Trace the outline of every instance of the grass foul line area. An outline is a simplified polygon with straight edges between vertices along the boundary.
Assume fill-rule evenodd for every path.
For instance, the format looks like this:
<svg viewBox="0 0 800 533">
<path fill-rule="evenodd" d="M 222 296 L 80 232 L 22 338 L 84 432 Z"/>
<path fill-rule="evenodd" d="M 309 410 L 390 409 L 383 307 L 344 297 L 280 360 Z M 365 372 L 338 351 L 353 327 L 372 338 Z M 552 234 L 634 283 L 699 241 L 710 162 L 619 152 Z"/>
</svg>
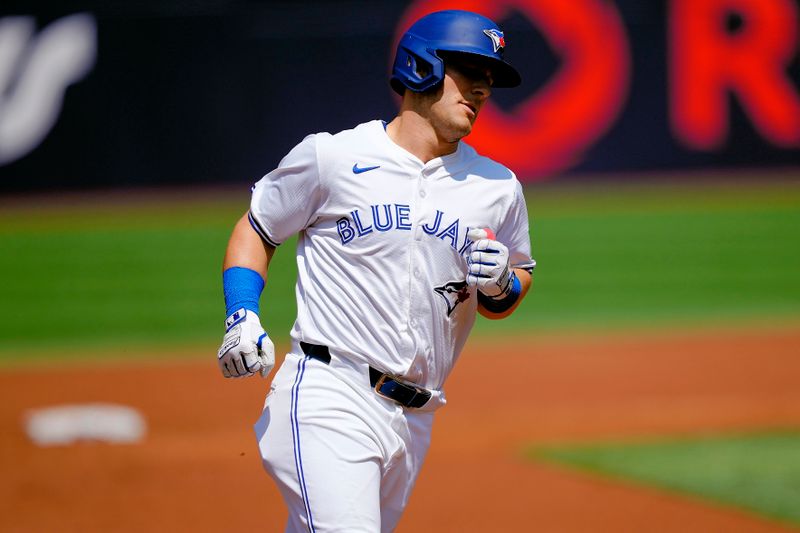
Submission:
<svg viewBox="0 0 800 533">
<path fill-rule="evenodd" d="M 534 459 L 570 466 L 608 477 L 642 483 L 684 494 L 692 495 L 741 508 L 796 525 L 800 525 L 800 431 L 794 430 L 726 436 L 710 436 L 693 439 L 685 438 L 650 442 L 602 444 L 539 448 L 529 451 Z"/>
</svg>

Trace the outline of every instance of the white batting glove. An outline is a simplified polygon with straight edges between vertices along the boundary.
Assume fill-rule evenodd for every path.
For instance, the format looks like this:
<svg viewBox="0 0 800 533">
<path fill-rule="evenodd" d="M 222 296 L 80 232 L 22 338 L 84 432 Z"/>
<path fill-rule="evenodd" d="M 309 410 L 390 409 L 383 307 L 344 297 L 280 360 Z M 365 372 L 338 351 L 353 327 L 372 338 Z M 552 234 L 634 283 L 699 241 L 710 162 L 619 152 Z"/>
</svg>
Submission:
<svg viewBox="0 0 800 533">
<path fill-rule="evenodd" d="M 225 378 L 253 376 L 258 371 L 262 377 L 266 377 L 275 365 L 274 344 L 264 330 L 257 314 L 242 308 L 230 315 L 226 320 L 226 333 L 218 353 L 218 363 Z"/>
<path fill-rule="evenodd" d="M 467 258 L 468 267 L 467 284 L 471 286 L 476 286 L 481 293 L 493 299 L 502 299 L 511 291 L 515 275 L 509 266 L 509 253 L 506 246 L 490 237 L 489 233 L 483 229 L 476 228 L 469 231 L 466 236 L 474 242 L 471 253 Z"/>
</svg>

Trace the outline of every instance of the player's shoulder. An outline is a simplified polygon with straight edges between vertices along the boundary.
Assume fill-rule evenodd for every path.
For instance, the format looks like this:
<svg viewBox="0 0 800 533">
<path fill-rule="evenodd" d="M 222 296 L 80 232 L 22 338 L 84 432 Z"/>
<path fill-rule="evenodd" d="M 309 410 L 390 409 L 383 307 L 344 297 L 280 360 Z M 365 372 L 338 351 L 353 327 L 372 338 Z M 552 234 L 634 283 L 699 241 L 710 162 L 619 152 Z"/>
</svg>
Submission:
<svg viewBox="0 0 800 533">
<path fill-rule="evenodd" d="M 381 122 L 376 120 L 360 124 L 352 128 L 347 129 L 332 133 L 325 131 L 321 131 L 309 134 L 300 141 L 297 146 L 304 145 L 328 145 L 345 144 L 366 136 L 372 134 L 376 124 Z"/>
<path fill-rule="evenodd" d="M 373 138 L 380 130 L 383 126 L 381 120 L 372 120 L 332 134 L 325 132 L 315 134 L 317 138 L 317 143 L 336 150 L 342 150 L 352 146 L 359 146 Z"/>
<path fill-rule="evenodd" d="M 349 176 L 352 165 L 369 153 L 370 162 L 377 158 L 380 135 L 383 130 L 382 121 L 376 120 L 358 125 L 352 128 L 343 130 L 333 134 L 326 132 L 317 133 L 313 135 L 314 156 L 321 179 L 325 180 L 331 177 L 341 177 L 343 173 Z"/>
<path fill-rule="evenodd" d="M 483 179 L 495 182 L 506 182 L 510 185 L 514 186 L 518 181 L 515 173 L 510 169 L 501 163 L 479 153 L 470 145 L 462 141 L 460 145 L 461 158 L 464 163 L 466 169 L 469 174 Z"/>
<path fill-rule="evenodd" d="M 322 154 L 329 153 L 333 154 L 346 152 L 347 148 L 362 145 L 369 136 L 374 134 L 375 123 L 380 124 L 380 121 L 371 121 L 334 133 L 323 131 L 309 134 L 304 138 L 295 146 L 294 151 L 313 153 L 318 157 Z"/>
</svg>

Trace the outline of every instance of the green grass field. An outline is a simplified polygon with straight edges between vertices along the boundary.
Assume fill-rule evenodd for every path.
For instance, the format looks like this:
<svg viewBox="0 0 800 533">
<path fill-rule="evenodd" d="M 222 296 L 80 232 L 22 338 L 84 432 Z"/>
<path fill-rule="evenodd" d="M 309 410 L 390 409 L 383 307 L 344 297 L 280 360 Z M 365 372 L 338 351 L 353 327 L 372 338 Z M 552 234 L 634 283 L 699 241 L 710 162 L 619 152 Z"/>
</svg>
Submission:
<svg viewBox="0 0 800 533">
<path fill-rule="evenodd" d="M 658 185 L 607 190 L 593 185 L 592 190 L 549 193 L 540 198 L 534 193 L 529 201 L 533 220 L 533 237 L 538 261 L 536 310 L 528 307 L 528 316 L 520 315 L 516 327 L 529 322 L 539 327 L 593 328 L 614 325 L 679 325 L 797 315 L 800 309 L 800 187 L 796 185 L 748 186 L 719 185 L 674 187 Z"/>
<path fill-rule="evenodd" d="M 800 524 L 800 431 L 782 431 L 744 435 L 719 436 L 634 443 L 598 444 L 538 449 L 531 451 L 531 456 L 538 459 L 579 468 L 600 475 L 659 487 L 672 491 L 743 508 L 796 525 Z"/>
<path fill-rule="evenodd" d="M 546 331 L 699 326 L 716 323 L 793 320 L 800 315 L 800 181 L 752 183 L 618 185 L 610 184 L 529 187 L 528 192 L 534 255 L 539 262 L 533 294 L 511 318 L 497 322 L 478 320 L 476 336 L 498 331 L 511 335 Z M 129 201 L 81 200 L 74 205 L 6 206 L 0 212 L 0 280 L 0 358 L 16 358 L 20 351 L 58 356 L 59 349 L 73 350 L 172 344 L 214 344 L 219 338 L 223 316 L 220 265 L 230 228 L 246 207 L 247 193 L 241 196 L 163 201 L 157 199 Z M 286 341 L 295 311 L 293 241 L 279 248 L 262 302 L 262 319 L 277 342 Z"/>
<path fill-rule="evenodd" d="M 679 328 L 777 322 L 798 323 L 800 308 L 800 180 L 691 183 L 689 178 L 681 183 L 554 185 L 528 187 L 533 253 L 538 262 L 533 292 L 513 316 L 502 321 L 478 320 L 475 335 L 525 335 L 558 332 Z M 247 193 L 203 195 L 179 198 L 100 196 L 39 204 L 33 201 L 0 204 L 0 366 L 86 357 L 131 357 L 167 347 L 197 347 L 197 357 L 209 357 L 220 342 L 224 317 L 221 284 L 221 261 L 231 228 L 247 206 Z M 800 523 L 796 502 L 800 500 L 800 435 L 796 432 L 691 441 L 537 450 L 533 456 L 740 505 L 781 519 Z M 294 242 L 289 241 L 277 251 L 262 302 L 262 320 L 276 343 L 286 343 L 294 315 Z"/>
</svg>

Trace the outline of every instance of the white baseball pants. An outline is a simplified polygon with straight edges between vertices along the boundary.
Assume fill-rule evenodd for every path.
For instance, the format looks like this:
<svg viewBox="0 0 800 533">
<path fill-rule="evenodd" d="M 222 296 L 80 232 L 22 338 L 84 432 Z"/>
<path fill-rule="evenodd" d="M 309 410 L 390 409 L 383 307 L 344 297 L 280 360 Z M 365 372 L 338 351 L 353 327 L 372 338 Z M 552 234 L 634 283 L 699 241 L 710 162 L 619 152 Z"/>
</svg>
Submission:
<svg viewBox="0 0 800 533">
<path fill-rule="evenodd" d="M 336 358 L 329 364 L 307 356 L 288 354 L 275 376 L 261 416 L 254 426 L 264 467 L 280 489 L 289 511 L 286 532 L 389 532 L 394 530 L 405 507 L 429 446 L 433 412 L 406 409 L 391 400 L 378 396 L 370 386 L 367 366 L 342 361 Z"/>
</svg>

